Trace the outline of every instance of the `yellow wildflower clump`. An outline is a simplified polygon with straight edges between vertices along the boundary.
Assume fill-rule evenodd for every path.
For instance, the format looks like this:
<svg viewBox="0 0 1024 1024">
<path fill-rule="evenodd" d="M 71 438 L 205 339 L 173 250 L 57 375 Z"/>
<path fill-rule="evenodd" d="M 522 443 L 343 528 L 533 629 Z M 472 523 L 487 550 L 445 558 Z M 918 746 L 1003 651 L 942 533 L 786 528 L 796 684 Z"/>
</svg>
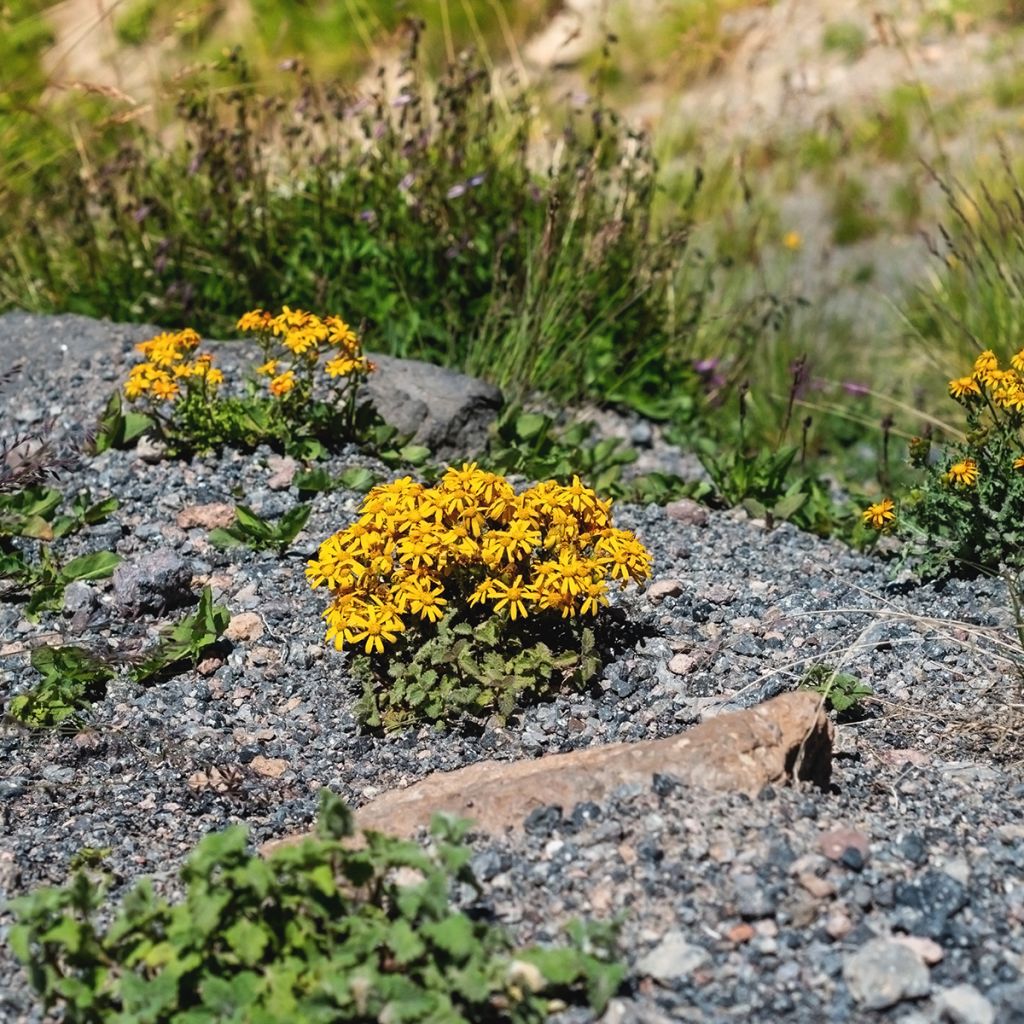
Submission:
<svg viewBox="0 0 1024 1024">
<path fill-rule="evenodd" d="M 977 356 L 970 374 L 949 380 L 948 386 L 950 395 L 956 400 L 968 405 L 984 402 L 995 412 L 1002 410 L 1019 416 L 1024 410 L 1024 348 L 1012 356 L 1009 367 L 1001 369 L 997 355 L 991 350 L 986 350 Z"/>
<path fill-rule="evenodd" d="M 879 502 L 869 505 L 862 514 L 863 521 L 875 529 L 881 531 L 894 525 L 896 520 L 895 504 L 891 498 L 884 498 Z"/>
<path fill-rule="evenodd" d="M 338 647 L 361 644 L 367 653 L 384 653 L 384 646 L 417 621 L 437 622 L 451 602 L 506 615 L 513 621 L 540 613 L 556 613 L 564 618 L 595 615 L 608 603 L 610 586 L 642 581 L 650 575 L 651 556 L 633 533 L 611 526 L 610 501 L 603 501 L 577 478 L 568 487 L 549 480 L 517 494 L 505 477 L 478 469 L 473 463 L 448 469 L 434 488 L 406 477 L 374 488 L 365 498 L 356 522 L 326 539 L 306 571 L 311 587 L 326 586 L 332 599 L 325 613 L 327 636 Z"/>
<path fill-rule="evenodd" d="M 255 370 L 257 374 L 267 378 L 267 391 L 272 397 L 280 399 L 292 392 L 303 381 L 310 388 L 323 356 L 327 356 L 322 371 L 335 383 L 340 378 L 351 378 L 354 383 L 374 370 L 374 365 L 365 357 L 358 334 L 340 317 L 331 315 L 322 317 L 304 310 L 285 307 L 276 315 L 261 309 L 252 310 L 242 315 L 236 325 L 239 331 L 255 334 L 263 349 L 265 362 Z"/>
<path fill-rule="evenodd" d="M 189 381 L 194 381 L 202 391 L 218 388 L 224 382 L 221 370 L 212 367 L 212 357 L 207 353 L 192 356 L 200 343 L 200 336 L 191 328 L 174 333 L 164 332 L 135 346 L 146 360 L 133 366 L 124 385 L 125 396 L 131 401 L 144 400 L 157 404 L 174 400 L 190 387 Z"/>
</svg>

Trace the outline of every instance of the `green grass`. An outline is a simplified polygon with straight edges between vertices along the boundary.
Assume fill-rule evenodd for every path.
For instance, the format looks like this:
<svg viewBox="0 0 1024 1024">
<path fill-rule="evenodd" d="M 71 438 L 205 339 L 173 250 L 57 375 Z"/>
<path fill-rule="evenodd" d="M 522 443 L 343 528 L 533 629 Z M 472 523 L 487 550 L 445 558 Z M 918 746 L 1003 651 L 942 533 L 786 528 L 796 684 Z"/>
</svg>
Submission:
<svg viewBox="0 0 1024 1024">
<path fill-rule="evenodd" d="M 858 23 L 847 21 L 831 22 L 825 29 L 822 38 L 822 44 L 825 51 L 840 53 L 850 63 L 857 62 L 867 49 L 868 39 L 865 29 Z"/>
</svg>

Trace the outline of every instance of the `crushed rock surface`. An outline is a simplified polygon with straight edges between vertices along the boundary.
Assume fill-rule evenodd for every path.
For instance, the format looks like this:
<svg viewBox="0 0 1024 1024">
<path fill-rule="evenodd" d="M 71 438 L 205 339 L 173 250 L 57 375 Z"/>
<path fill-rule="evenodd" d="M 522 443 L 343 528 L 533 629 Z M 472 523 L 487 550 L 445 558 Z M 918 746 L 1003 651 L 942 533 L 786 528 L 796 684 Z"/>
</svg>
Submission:
<svg viewBox="0 0 1024 1024">
<path fill-rule="evenodd" d="M 425 728 L 381 738 L 361 733 L 351 711 L 358 694 L 341 655 L 324 644 L 320 594 L 309 589 L 302 570 L 321 539 L 348 521 L 362 497 L 350 492 L 316 495 L 308 525 L 285 555 L 211 548 L 205 527 L 176 525 L 185 507 L 242 500 L 267 517 L 296 505 L 297 491 L 268 486 L 280 463 L 268 451 L 150 464 L 135 451 L 109 451 L 63 476 L 61 487 L 121 501 L 111 519 L 67 542 L 67 558 L 89 550 L 115 549 L 144 584 L 152 566 L 186 563 L 194 592 L 206 583 L 237 618 L 231 646 L 193 670 L 146 689 L 115 681 L 78 735 L 0 731 L 0 900 L 68 879 L 70 861 L 83 848 L 104 849 L 116 896 L 145 873 L 167 892 L 185 855 L 206 832 L 244 821 L 256 844 L 310 827 L 323 785 L 358 805 L 382 791 L 485 758 L 511 760 L 605 743 L 669 736 L 709 716 L 753 704 L 796 686 L 809 668 L 822 664 L 857 677 L 874 689 L 860 714 L 839 720 L 831 790 L 769 788 L 755 798 L 682 789 L 666 775 L 618 792 L 607 801 L 533 813 L 524 833 L 474 839 L 474 865 L 485 892 L 454 895 L 506 925 L 522 941 L 555 941 L 570 918 L 621 919 L 622 954 L 631 977 L 604 1017 L 607 1022 L 724 1021 L 1024 1022 L 1024 773 L 1021 747 L 1022 693 L 1008 595 L 998 580 L 951 581 L 939 586 L 893 577 L 885 563 L 782 525 L 770 530 L 734 511 L 676 519 L 657 506 L 618 508 L 617 524 L 635 529 L 654 556 L 656 590 L 624 595 L 619 603 L 631 622 L 594 690 L 525 709 L 507 725 L 441 732 Z M 21 352 L 27 371 L 0 399 L 4 435 L 54 420 L 54 432 L 68 433 L 93 423 L 145 328 L 0 316 L 0 349 Z M 0 603 L 0 698 L 4 703 L 33 683 L 27 650 L 55 634 L 101 649 L 133 650 L 183 613 L 146 601 L 124 602 L 110 580 L 74 586 L 64 613 L 28 623 L 19 604 Z M 0 913 L 0 1021 L 41 1021 L 22 972 L 1 940 L 11 919 Z M 332 474 L 357 465 L 390 472 L 351 446 L 329 460 Z M 564 1021 L 592 1020 L 588 1011 L 570 1010 Z"/>
</svg>

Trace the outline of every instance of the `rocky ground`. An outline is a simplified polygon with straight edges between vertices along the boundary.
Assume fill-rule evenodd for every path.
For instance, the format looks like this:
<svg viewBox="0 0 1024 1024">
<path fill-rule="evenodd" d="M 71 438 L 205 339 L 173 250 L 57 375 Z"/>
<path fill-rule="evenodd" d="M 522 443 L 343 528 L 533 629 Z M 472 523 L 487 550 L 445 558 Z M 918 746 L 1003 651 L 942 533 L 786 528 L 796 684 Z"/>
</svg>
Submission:
<svg viewBox="0 0 1024 1024">
<path fill-rule="evenodd" d="M 382 738 L 361 734 L 351 712 L 356 694 L 342 657 L 322 643 L 321 597 L 304 582 L 303 565 L 323 536 L 343 523 L 360 501 L 354 492 L 318 495 L 307 527 L 285 556 L 213 549 L 193 507 L 243 500 L 266 516 L 297 503 L 289 467 L 266 451 L 192 460 L 146 462 L 136 450 L 107 452 L 64 476 L 61 487 L 120 499 L 111 520 L 76 537 L 68 553 L 113 548 L 125 559 L 117 579 L 72 587 L 66 612 L 31 625 L 18 604 L 0 603 L 0 700 L 31 685 L 27 650 L 59 632 L 76 642 L 117 649 L 146 641 L 207 583 L 233 614 L 230 650 L 145 691 L 115 683 L 79 735 L 32 735 L 8 726 L 0 736 L 0 899 L 67 878 L 70 860 L 82 848 L 111 848 L 104 861 L 122 888 L 143 873 L 166 885 L 198 837 L 235 821 L 246 822 L 259 843 L 309 827 L 320 787 L 329 786 L 355 805 L 434 773 L 489 759 L 509 761 L 618 741 L 650 741 L 796 687 L 809 667 L 823 664 L 858 677 L 875 690 L 860 714 L 837 724 L 831 786 L 766 787 L 755 796 L 710 792 L 660 776 L 577 806 L 534 807 L 521 828 L 505 836 L 476 836 L 474 862 L 489 909 L 523 941 L 554 939 L 572 917 L 622 918 L 622 952 L 630 979 L 605 1016 L 606 1022 L 760 1021 L 1024 1022 L 1024 776 L 1020 743 L 1022 696 L 1007 596 L 1000 583 L 986 580 L 929 585 L 892 575 L 885 564 L 783 525 L 770 531 L 742 515 L 694 508 L 621 507 L 617 522 L 636 530 L 654 556 L 656 586 L 622 599 L 637 634 L 617 652 L 594 691 L 526 709 L 515 721 L 470 733 L 423 730 Z M 19 383 L 1 397 L 4 433 L 37 427 L 53 416 L 58 434 L 92 423 L 145 329 L 11 314 L 0 318 L 0 351 L 27 364 Z M 0 1021 L 41 1021 L 19 968 L 0 944 Z M 348 448 L 330 461 L 331 472 L 373 461 Z"/>
</svg>

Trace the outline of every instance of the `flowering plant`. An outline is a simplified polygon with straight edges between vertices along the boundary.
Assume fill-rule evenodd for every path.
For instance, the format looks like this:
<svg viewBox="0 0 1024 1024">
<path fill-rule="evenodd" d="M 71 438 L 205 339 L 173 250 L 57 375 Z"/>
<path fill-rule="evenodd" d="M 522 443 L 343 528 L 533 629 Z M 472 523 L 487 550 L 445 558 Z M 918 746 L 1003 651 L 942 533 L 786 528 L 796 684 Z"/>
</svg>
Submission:
<svg viewBox="0 0 1024 1024">
<path fill-rule="evenodd" d="M 509 714 L 519 691 L 553 689 L 571 676 L 584 683 L 599 667 L 591 623 L 609 602 L 609 589 L 648 578 L 651 556 L 632 533 L 611 526 L 610 501 L 602 501 L 576 477 L 568 487 L 549 480 L 517 493 L 505 478 L 468 464 L 447 470 L 434 488 L 406 477 L 370 490 L 355 522 L 325 540 L 306 570 L 312 587 L 326 586 L 331 600 L 325 613 L 327 636 L 339 650 L 348 644 L 361 652 L 354 664 L 367 686 L 361 711 L 368 724 L 394 728 L 420 716 L 442 721 L 455 710 Z"/>
<path fill-rule="evenodd" d="M 937 576 L 954 573 L 997 572 L 1004 566 L 1014 570 L 1024 567 L 1024 349 L 1016 353 L 1004 368 L 994 352 L 987 349 L 977 357 L 969 373 L 948 381 L 949 394 L 963 409 L 967 427 L 960 439 L 942 446 L 936 453 L 927 438 L 913 438 L 909 447 L 910 463 L 924 474 L 921 484 L 907 495 L 898 511 L 894 500 L 887 498 L 868 507 L 863 514 L 864 524 L 877 531 L 897 530 L 908 539 L 906 553 L 915 556 L 924 575 Z"/>
<path fill-rule="evenodd" d="M 285 306 L 277 316 L 259 309 L 245 313 L 237 322 L 238 330 L 254 336 L 261 350 L 261 363 L 245 380 L 244 396 L 221 394 L 226 379 L 209 352 L 199 352 L 200 336 L 192 329 L 160 334 L 136 346 L 146 359 L 132 367 L 123 389 L 125 399 L 146 415 L 159 436 L 172 451 L 207 451 L 228 443 L 247 448 L 266 441 L 303 455 L 318 454 L 322 438 L 350 437 L 356 428 L 358 386 L 375 367 L 364 355 L 357 333 L 340 317 L 317 315 Z"/>
</svg>

